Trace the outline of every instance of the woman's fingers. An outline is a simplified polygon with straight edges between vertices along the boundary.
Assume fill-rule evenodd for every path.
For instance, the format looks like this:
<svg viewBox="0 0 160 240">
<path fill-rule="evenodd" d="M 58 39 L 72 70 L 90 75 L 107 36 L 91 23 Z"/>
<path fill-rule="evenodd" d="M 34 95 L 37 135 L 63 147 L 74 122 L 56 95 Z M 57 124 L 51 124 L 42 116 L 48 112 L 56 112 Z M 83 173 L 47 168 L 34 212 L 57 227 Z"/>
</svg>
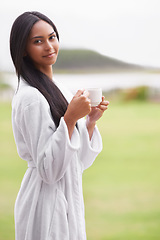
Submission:
<svg viewBox="0 0 160 240">
<path fill-rule="evenodd" d="M 108 106 L 109 105 L 109 101 L 104 101 L 99 104 L 101 105 Z"/>
<path fill-rule="evenodd" d="M 83 94 L 87 99 L 89 96 L 89 92 L 86 90 L 84 90 Z"/>
<path fill-rule="evenodd" d="M 74 97 L 78 97 L 83 96 L 87 98 L 89 97 L 89 92 L 87 90 L 83 89 L 79 90 L 78 90 Z"/>
<path fill-rule="evenodd" d="M 104 95 L 102 98 L 102 102 L 100 103 L 98 107 L 100 108 L 98 109 L 102 109 L 100 110 L 104 111 L 107 109 L 108 109 L 109 101 L 105 101 L 104 99 L 105 99 Z"/>
<path fill-rule="evenodd" d="M 108 109 L 108 105 L 99 105 L 99 109 L 103 111 L 107 110 Z"/>
<path fill-rule="evenodd" d="M 78 90 L 74 96 L 75 97 L 80 97 L 83 93 L 85 90 L 86 89 L 80 89 L 82 90 Z"/>
</svg>

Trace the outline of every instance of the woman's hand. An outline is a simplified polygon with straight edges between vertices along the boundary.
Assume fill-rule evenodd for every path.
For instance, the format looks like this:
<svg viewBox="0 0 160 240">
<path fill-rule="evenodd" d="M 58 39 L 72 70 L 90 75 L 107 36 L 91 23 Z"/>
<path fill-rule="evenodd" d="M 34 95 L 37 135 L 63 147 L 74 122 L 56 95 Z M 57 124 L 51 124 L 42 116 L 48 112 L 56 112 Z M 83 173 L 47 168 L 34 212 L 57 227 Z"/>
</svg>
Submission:
<svg viewBox="0 0 160 240">
<path fill-rule="evenodd" d="M 91 122 L 95 122 L 102 117 L 102 116 L 104 112 L 104 111 L 108 109 L 109 102 L 107 101 L 105 101 L 105 97 L 103 96 L 102 98 L 102 102 L 96 107 L 92 107 L 91 111 L 90 112 L 87 117 L 89 118 L 87 119 Z"/>
<path fill-rule="evenodd" d="M 69 133 L 70 138 L 71 138 L 74 128 L 75 125 L 77 121 L 78 120 L 83 117 L 84 117 L 88 114 L 89 114 L 91 110 L 91 106 L 89 98 L 88 99 L 89 94 L 87 91 L 83 90 L 78 90 L 78 91 L 73 98 L 68 106 L 68 107 L 64 116 L 64 119 L 67 125 Z"/>
<path fill-rule="evenodd" d="M 102 102 L 96 107 L 92 107 L 90 113 L 87 115 L 86 124 L 88 131 L 90 139 L 91 139 L 95 125 L 96 125 L 96 121 L 100 119 L 102 116 L 105 110 L 106 111 L 108 108 L 109 102 L 107 101 L 105 101 L 105 97 L 103 95 L 102 100 Z"/>
</svg>

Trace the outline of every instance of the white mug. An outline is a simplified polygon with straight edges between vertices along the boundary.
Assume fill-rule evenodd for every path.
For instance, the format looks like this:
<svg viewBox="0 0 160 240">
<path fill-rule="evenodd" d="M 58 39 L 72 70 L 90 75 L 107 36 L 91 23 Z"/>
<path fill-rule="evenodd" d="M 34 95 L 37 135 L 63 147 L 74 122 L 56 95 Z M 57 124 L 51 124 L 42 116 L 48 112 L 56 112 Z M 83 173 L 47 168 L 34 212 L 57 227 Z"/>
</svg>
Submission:
<svg viewBox="0 0 160 240">
<path fill-rule="evenodd" d="M 87 90 L 89 93 L 89 98 L 91 101 L 91 107 L 94 107 L 99 105 L 102 100 L 102 89 L 100 88 L 88 88 Z"/>
</svg>

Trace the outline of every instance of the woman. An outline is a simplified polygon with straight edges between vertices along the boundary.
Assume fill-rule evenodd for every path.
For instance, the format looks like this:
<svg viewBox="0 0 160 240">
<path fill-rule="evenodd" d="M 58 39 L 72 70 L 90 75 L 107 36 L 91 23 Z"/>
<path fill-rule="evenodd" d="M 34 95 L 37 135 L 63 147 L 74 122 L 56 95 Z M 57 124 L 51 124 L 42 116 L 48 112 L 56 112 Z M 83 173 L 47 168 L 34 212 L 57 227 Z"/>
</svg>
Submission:
<svg viewBox="0 0 160 240">
<path fill-rule="evenodd" d="M 56 61 L 59 48 L 59 36 L 56 28 L 52 21 L 42 14 L 37 12 L 25 12 L 16 19 L 12 27 L 10 38 L 10 47 L 12 59 L 15 66 L 19 84 L 12 103 L 12 119 L 13 131 L 18 152 L 21 158 L 27 161 L 28 167 L 22 182 L 15 204 L 15 228 L 16 240 L 86 240 L 84 213 L 82 186 L 82 172 L 91 165 L 102 148 L 102 144 L 100 135 L 96 126 L 96 122 L 107 108 L 108 104 L 102 96 L 102 101 L 97 108 L 91 108 L 91 106 L 87 91 L 80 90 L 73 96 L 60 85 L 52 79 L 52 66 Z M 83 119 L 87 114 L 86 121 Z"/>
</svg>

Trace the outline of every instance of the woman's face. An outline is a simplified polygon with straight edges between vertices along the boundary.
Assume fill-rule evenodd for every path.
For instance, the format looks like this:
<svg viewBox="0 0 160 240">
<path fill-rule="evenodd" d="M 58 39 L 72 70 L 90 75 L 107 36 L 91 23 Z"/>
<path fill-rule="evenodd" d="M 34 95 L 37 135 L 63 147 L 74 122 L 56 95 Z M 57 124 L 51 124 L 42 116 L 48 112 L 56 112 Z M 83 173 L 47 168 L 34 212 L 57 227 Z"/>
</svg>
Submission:
<svg viewBox="0 0 160 240">
<path fill-rule="evenodd" d="M 48 67 L 52 66 L 56 61 L 58 55 L 59 47 L 59 43 L 57 38 L 56 33 L 51 25 L 46 22 L 42 20 L 41 20 L 37 22 L 36 22 L 32 28 L 28 38 L 26 47 L 26 51 L 25 55 L 30 57 L 32 60 L 35 66 L 38 70 L 42 71 Z"/>
</svg>

